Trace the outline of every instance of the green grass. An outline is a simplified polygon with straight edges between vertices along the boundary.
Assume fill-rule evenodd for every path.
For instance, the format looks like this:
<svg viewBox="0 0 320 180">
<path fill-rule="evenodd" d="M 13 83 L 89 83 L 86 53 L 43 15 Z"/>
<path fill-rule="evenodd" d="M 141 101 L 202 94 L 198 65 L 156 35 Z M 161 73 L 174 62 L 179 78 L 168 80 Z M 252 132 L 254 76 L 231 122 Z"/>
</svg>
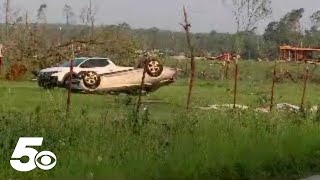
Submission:
<svg viewBox="0 0 320 180">
<path fill-rule="evenodd" d="M 148 111 L 141 111 L 139 115 L 134 113 L 136 97 L 121 95 L 121 96 L 72 94 L 72 108 L 69 117 L 65 112 L 67 91 L 62 89 L 47 91 L 38 88 L 34 82 L 12 82 L 0 81 L 0 173 L 0 179 L 295 179 L 319 172 L 320 144 L 320 115 L 308 113 L 293 113 L 275 112 L 266 114 L 254 112 L 252 108 L 269 106 L 271 79 L 265 74 L 272 71 L 273 63 L 262 63 L 244 62 L 240 64 L 241 77 L 243 77 L 239 83 L 239 93 L 238 104 L 250 105 L 251 109 L 247 111 L 201 111 L 194 107 L 205 106 L 213 104 L 232 103 L 233 99 L 233 84 L 232 80 L 223 81 L 218 79 L 197 79 L 192 98 L 192 108 L 188 113 L 185 109 L 188 79 L 182 77 L 174 84 L 163 88 L 143 98 L 143 108 L 148 107 Z M 49 150 L 56 154 L 58 161 L 56 167 L 49 171 L 42 171 L 37 169 L 27 173 L 19 173 L 13 170 L 10 166 L 9 160 L 19 137 L 38 137 L 44 137 L 43 146 L 37 150 Z M 302 93 L 302 82 L 293 83 L 288 81 L 276 85 L 276 102 L 286 102 L 299 105 Z M 320 99 L 319 88 L 316 83 L 310 83 L 307 90 L 306 104 L 310 106 L 318 104 Z M 199 71 L 205 70 L 209 66 L 206 62 L 198 63 Z M 298 71 L 303 71 L 303 68 L 295 65 L 282 65 Z M 209 71 L 217 74 L 217 66 L 210 66 Z M 149 100 L 162 100 L 154 104 Z"/>
</svg>

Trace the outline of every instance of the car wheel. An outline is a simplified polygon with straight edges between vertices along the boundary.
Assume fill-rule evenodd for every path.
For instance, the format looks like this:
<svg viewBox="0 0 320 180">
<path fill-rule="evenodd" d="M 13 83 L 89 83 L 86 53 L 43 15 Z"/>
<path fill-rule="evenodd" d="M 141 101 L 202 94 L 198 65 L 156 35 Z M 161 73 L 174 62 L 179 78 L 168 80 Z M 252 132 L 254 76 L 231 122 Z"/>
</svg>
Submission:
<svg viewBox="0 0 320 180">
<path fill-rule="evenodd" d="M 161 75 L 163 71 L 163 66 L 159 61 L 155 60 L 147 60 L 146 63 L 146 71 L 149 76 L 153 77 L 157 77 Z"/>
<path fill-rule="evenodd" d="M 82 76 L 83 82 L 86 87 L 90 89 L 95 89 L 100 85 L 101 79 L 99 75 L 95 72 L 94 71 L 90 71 L 88 72 L 84 72 Z"/>
</svg>

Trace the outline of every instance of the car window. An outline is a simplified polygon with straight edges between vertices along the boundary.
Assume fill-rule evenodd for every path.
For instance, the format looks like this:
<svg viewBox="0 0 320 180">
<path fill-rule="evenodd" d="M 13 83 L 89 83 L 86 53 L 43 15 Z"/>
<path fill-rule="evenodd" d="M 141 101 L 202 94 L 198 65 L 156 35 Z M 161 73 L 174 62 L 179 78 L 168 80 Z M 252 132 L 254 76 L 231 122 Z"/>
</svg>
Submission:
<svg viewBox="0 0 320 180">
<path fill-rule="evenodd" d="M 97 67 L 104 67 L 108 65 L 109 65 L 109 63 L 107 59 L 94 59 L 95 63 Z"/>
<path fill-rule="evenodd" d="M 87 61 L 82 64 L 81 67 L 89 68 L 100 67 L 104 67 L 108 65 L 109 65 L 109 63 L 107 59 L 91 59 Z"/>
<path fill-rule="evenodd" d="M 80 65 L 81 63 L 85 61 L 85 59 L 80 58 L 76 58 L 73 62 L 73 66 L 76 67 Z M 60 67 L 70 67 L 70 61 L 66 61 L 66 62 L 60 65 Z"/>
<path fill-rule="evenodd" d="M 82 63 L 80 67 L 87 68 L 91 68 L 95 67 L 94 64 L 95 63 L 91 60 L 89 60 L 85 61 L 83 64 Z"/>
</svg>

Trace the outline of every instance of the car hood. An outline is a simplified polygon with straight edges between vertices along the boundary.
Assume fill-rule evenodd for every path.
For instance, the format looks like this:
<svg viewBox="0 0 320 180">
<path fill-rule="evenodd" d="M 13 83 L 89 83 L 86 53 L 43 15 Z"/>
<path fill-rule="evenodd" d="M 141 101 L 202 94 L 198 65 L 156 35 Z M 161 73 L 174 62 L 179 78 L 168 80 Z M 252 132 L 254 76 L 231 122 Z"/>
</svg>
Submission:
<svg viewBox="0 0 320 180">
<path fill-rule="evenodd" d="M 63 67 L 52 67 L 50 68 L 43 69 L 39 72 L 42 73 L 51 72 L 62 71 L 67 69 L 69 68 Z"/>
</svg>

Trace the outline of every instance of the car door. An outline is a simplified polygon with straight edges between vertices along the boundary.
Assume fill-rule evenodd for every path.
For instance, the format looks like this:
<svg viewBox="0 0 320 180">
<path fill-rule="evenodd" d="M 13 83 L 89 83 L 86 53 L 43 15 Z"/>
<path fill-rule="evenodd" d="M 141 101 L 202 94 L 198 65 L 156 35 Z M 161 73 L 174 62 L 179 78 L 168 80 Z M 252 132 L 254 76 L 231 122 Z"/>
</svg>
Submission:
<svg viewBox="0 0 320 180">
<path fill-rule="evenodd" d="M 111 72 L 112 69 L 108 60 L 109 59 L 96 58 L 94 59 L 90 59 L 85 62 L 81 65 L 79 66 L 85 71 L 94 71 L 98 73 L 99 74 L 103 74 Z"/>
</svg>

